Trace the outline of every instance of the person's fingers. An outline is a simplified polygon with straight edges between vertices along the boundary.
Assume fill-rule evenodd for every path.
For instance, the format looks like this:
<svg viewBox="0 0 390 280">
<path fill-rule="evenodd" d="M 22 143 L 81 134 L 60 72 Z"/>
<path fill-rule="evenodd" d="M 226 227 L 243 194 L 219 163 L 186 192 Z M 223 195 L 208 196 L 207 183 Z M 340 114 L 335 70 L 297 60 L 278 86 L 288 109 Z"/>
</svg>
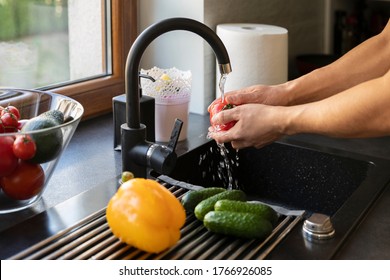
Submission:
<svg viewBox="0 0 390 280">
<path fill-rule="evenodd" d="M 211 131 L 210 133 L 209 131 L 209 136 L 215 140 L 216 142 L 221 144 L 224 143 L 231 142 L 231 136 L 228 131 Z"/>
<path fill-rule="evenodd" d="M 218 124 L 224 124 L 228 123 L 232 121 L 237 121 L 237 116 L 235 108 L 231 108 L 233 109 L 225 110 L 221 111 L 212 117 L 214 118 L 211 119 L 211 123 L 215 125 Z"/>
<path fill-rule="evenodd" d="M 257 90 L 257 86 L 253 86 L 245 88 L 235 91 L 231 91 L 225 94 L 225 98 L 226 102 L 234 105 L 238 105 L 248 103 L 256 103 L 259 96 L 255 93 L 259 90 Z"/>
</svg>

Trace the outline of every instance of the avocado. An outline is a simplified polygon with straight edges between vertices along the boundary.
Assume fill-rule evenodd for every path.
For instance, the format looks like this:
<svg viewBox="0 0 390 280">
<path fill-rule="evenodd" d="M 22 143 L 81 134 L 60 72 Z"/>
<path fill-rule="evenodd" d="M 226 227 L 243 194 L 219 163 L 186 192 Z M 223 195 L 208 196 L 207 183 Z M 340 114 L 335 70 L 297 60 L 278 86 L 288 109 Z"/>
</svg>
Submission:
<svg viewBox="0 0 390 280">
<path fill-rule="evenodd" d="M 63 124 L 64 122 L 64 115 L 62 111 L 58 110 L 49 110 L 39 115 L 39 117 L 47 118 L 51 119 L 57 123 L 57 125 Z"/>
<path fill-rule="evenodd" d="M 59 154 L 62 148 L 63 140 L 63 136 L 61 128 L 56 128 L 48 131 L 44 131 L 30 134 L 36 145 L 37 150 L 35 156 L 28 162 L 37 163 L 44 163 L 52 160 L 56 158 Z M 43 129 L 51 128 L 62 124 L 64 120 L 62 112 L 57 110 L 52 110 L 41 114 L 27 121 L 23 127 L 21 131 L 25 133 Z"/>
</svg>

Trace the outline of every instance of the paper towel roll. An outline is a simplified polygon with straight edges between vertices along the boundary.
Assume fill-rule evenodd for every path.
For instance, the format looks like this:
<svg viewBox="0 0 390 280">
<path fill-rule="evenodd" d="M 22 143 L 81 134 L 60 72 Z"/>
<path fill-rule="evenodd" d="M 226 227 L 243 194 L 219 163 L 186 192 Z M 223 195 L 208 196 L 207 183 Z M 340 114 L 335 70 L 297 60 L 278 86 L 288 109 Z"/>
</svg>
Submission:
<svg viewBox="0 0 390 280">
<path fill-rule="evenodd" d="M 261 24 L 223 24 L 217 25 L 216 33 L 225 45 L 231 61 L 232 71 L 227 77 L 225 85 L 225 92 L 257 84 L 264 84 L 271 85 L 286 82 L 288 78 L 288 33 L 287 29 L 277 26 Z M 217 71 L 217 84 L 216 88 L 217 96 L 220 96 L 218 85 L 220 77 L 219 71 Z"/>
</svg>

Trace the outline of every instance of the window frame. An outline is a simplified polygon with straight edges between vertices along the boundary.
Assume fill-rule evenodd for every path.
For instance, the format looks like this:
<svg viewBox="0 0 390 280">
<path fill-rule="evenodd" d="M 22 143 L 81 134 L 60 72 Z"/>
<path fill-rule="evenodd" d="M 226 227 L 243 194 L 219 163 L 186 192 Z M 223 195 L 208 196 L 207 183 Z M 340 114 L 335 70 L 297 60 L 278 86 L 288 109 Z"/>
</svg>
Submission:
<svg viewBox="0 0 390 280">
<path fill-rule="evenodd" d="M 111 22 L 112 66 L 112 74 L 107 76 L 92 79 L 68 85 L 51 88 L 50 91 L 68 96 L 80 102 L 84 108 L 83 120 L 107 113 L 112 112 L 112 98 L 125 92 L 125 66 L 127 55 L 133 42 L 137 35 L 137 0 L 111 0 Z"/>
</svg>

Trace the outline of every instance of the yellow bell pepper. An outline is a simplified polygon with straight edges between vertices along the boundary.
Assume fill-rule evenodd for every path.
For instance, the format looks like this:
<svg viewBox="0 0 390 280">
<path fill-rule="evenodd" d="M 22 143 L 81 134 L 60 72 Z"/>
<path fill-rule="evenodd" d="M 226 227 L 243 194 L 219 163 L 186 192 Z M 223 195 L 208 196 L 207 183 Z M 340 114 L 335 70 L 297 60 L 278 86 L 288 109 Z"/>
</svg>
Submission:
<svg viewBox="0 0 390 280">
<path fill-rule="evenodd" d="M 185 211 L 182 205 L 176 197 L 168 190 L 163 186 L 154 180 L 139 178 L 135 178 L 127 181 L 122 184 L 115 195 L 111 199 L 108 204 L 106 211 L 106 217 L 108 224 L 114 235 L 124 242 L 130 245 L 147 252 L 158 253 L 176 244 L 180 238 L 180 228 L 184 225 L 186 217 Z"/>
</svg>

